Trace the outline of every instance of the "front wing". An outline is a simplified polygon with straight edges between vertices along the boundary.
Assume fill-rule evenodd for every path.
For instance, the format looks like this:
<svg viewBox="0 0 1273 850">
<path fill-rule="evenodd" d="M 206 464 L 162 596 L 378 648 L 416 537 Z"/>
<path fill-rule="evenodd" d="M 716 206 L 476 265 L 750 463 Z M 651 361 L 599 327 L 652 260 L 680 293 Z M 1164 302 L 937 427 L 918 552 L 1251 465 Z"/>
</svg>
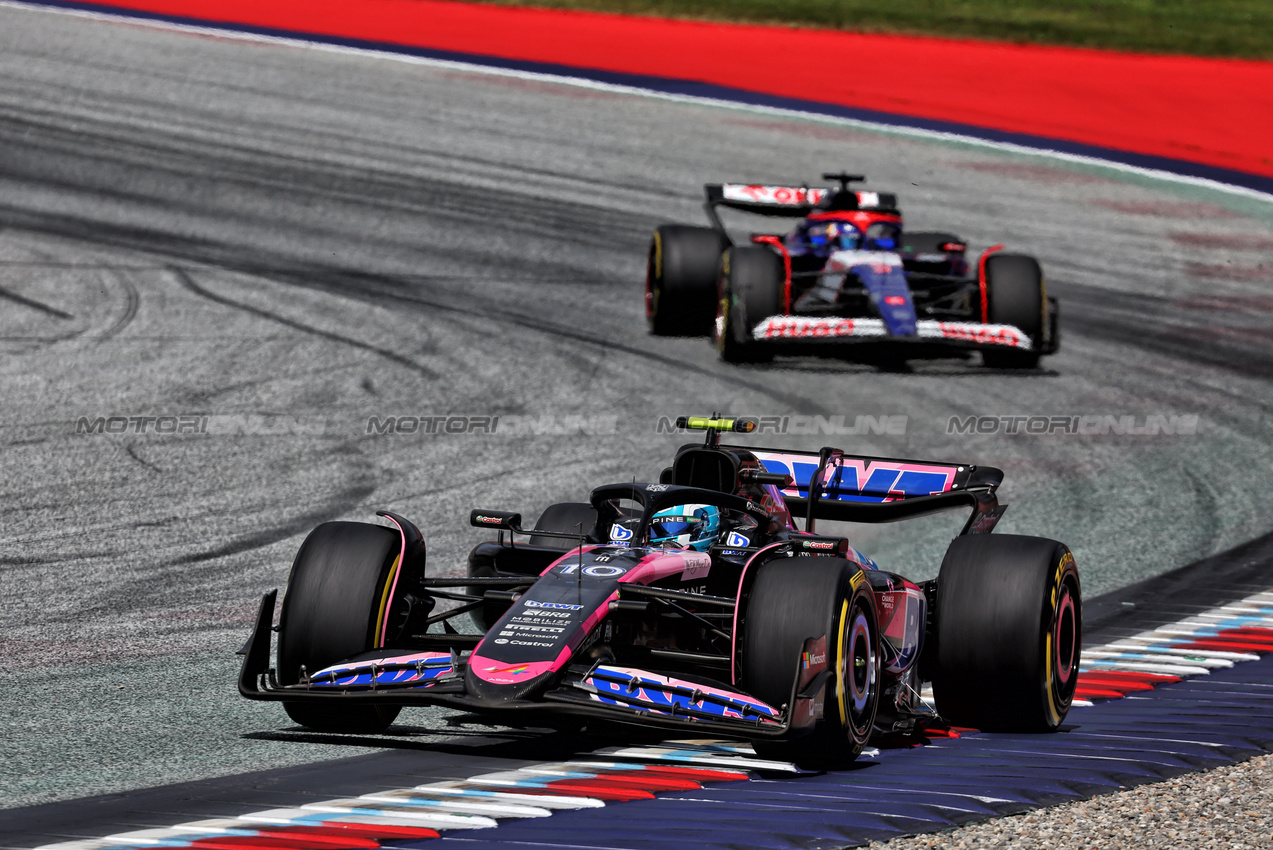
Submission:
<svg viewBox="0 0 1273 850">
<path fill-rule="evenodd" d="M 376 651 L 310 674 L 298 685 L 280 685 L 270 664 L 272 620 L 277 591 L 270 591 L 262 600 L 253 634 L 245 648 L 239 680 L 240 695 L 253 700 L 362 704 L 441 705 L 485 715 L 584 715 L 635 724 L 748 738 L 796 736 L 811 728 L 821 716 L 830 671 L 802 667 L 790 701 L 781 710 L 738 691 L 613 664 L 569 667 L 555 687 L 532 699 L 480 700 L 468 694 L 464 684 L 467 660 L 456 651 Z"/>
<path fill-rule="evenodd" d="M 969 348 L 1007 348 L 1025 351 L 1032 350 L 1033 344 L 1029 336 L 1013 325 L 929 320 L 916 321 L 916 335 L 899 336 L 891 335 L 880 318 L 813 317 L 789 315 L 780 315 L 764 319 L 756 325 L 752 335 L 757 341 L 778 343 L 785 342 L 799 343 L 831 341 L 838 342 L 903 342 L 936 343 Z"/>
</svg>

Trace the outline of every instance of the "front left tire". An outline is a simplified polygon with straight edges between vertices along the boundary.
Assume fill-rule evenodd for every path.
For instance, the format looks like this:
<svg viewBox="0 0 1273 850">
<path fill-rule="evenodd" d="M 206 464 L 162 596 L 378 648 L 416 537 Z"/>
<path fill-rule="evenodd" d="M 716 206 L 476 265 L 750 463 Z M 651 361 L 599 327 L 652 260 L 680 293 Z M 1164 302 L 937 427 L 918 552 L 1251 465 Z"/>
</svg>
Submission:
<svg viewBox="0 0 1273 850">
<path fill-rule="evenodd" d="M 833 673 L 826 683 L 824 714 L 811 733 L 791 740 L 757 739 L 752 745 L 762 757 L 791 761 L 807 768 L 831 768 L 852 762 L 861 752 L 871 735 L 880 696 L 880 643 L 872 591 L 857 565 L 833 558 L 800 557 L 770 561 L 762 566 L 747 597 L 740 647 L 740 682 L 747 691 L 775 708 L 789 703 L 800 668 L 802 651 L 807 639 L 826 636 L 827 668 Z"/>
<path fill-rule="evenodd" d="M 304 541 L 293 563 L 280 613 L 276 677 L 282 685 L 295 685 L 302 681 L 302 666 L 307 676 L 343 660 L 383 645 L 384 631 L 390 619 L 390 592 L 402 566 L 398 559 L 402 543 L 396 530 L 364 523 L 330 522 L 318 526 Z M 350 705 L 334 702 L 284 702 L 285 711 L 294 722 L 320 732 L 367 734 L 380 733 L 395 721 L 401 707 L 384 705 Z"/>
</svg>

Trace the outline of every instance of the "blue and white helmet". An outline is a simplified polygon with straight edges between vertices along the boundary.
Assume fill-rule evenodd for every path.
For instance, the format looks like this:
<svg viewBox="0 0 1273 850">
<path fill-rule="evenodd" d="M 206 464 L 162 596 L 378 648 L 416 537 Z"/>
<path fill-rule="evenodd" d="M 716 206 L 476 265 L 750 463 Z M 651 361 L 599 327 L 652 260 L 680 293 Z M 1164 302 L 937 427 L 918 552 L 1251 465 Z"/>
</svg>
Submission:
<svg viewBox="0 0 1273 850">
<path fill-rule="evenodd" d="M 811 255 L 825 258 L 839 250 L 853 250 L 861 247 L 862 233 L 852 222 L 835 218 L 806 220 L 800 224 L 786 239 L 786 245 L 791 255 Z"/>
<path fill-rule="evenodd" d="M 689 549 L 704 551 L 717 542 L 722 528 L 720 511 L 716 506 L 701 504 L 686 504 L 661 510 L 654 514 L 650 524 L 649 541 L 651 546 Z"/>
</svg>

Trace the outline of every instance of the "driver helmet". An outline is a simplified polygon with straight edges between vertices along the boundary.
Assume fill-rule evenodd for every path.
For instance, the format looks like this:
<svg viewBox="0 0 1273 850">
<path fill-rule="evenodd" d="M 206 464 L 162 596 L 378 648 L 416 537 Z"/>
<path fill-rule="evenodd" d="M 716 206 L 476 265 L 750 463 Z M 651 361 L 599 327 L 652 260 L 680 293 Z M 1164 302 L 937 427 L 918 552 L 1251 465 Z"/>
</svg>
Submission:
<svg viewBox="0 0 1273 850">
<path fill-rule="evenodd" d="M 861 234 L 857 227 L 847 221 L 829 220 L 809 224 L 804 234 L 813 253 L 820 255 L 828 255 L 837 250 L 853 250 L 859 247 Z"/>
<path fill-rule="evenodd" d="M 686 504 L 663 509 L 654 514 L 650 526 L 650 544 L 654 546 L 705 551 L 718 541 L 722 527 L 720 511 L 716 506 L 701 504 Z"/>
</svg>

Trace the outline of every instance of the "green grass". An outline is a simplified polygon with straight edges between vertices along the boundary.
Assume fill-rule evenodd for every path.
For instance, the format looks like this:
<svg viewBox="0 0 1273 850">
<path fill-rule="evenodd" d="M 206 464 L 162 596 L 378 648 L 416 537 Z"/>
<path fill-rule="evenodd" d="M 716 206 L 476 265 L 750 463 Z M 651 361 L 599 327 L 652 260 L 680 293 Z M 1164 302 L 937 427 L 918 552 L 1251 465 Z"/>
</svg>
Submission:
<svg viewBox="0 0 1273 850">
<path fill-rule="evenodd" d="M 1015 42 L 1061 45 L 1140 52 L 1273 60 L 1273 0 L 1024 0 L 767 0 L 512 0 L 482 0 L 499 5 L 522 5 L 698 19 L 792 25 L 857 31 L 935 35 Z"/>
</svg>

